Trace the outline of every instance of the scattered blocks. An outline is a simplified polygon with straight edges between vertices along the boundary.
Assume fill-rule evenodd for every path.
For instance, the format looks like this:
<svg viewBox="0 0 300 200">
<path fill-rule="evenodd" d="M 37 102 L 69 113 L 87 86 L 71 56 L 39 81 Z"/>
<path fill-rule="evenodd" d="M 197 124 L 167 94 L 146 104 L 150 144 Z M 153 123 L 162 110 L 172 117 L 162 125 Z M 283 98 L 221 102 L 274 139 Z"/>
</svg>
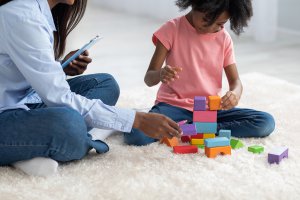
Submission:
<svg viewBox="0 0 300 200">
<path fill-rule="evenodd" d="M 254 146 L 249 146 L 248 149 L 249 152 L 256 153 L 260 153 L 264 152 L 264 147 L 256 145 L 252 145 Z"/>
<path fill-rule="evenodd" d="M 208 148 L 210 147 L 205 147 L 205 155 L 209 158 L 215 158 L 218 154 L 227 155 L 231 155 L 231 147 L 229 146 L 222 146 L 220 147 L 214 147 Z"/>
<path fill-rule="evenodd" d="M 288 158 L 288 148 L 284 147 L 279 147 L 274 149 L 269 153 L 268 154 L 268 161 L 270 164 L 275 163 L 279 164 L 283 158 Z"/>
<path fill-rule="evenodd" d="M 195 124 L 182 124 L 184 125 L 180 125 L 180 127 L 183 132 L 183 136 L 190 135 L 196 135 L 197 133 Z"/>
<path fill-rule="evenodd" d="M 197 133 L 216 133 L 217 131 L 217 123 L 215 122 L 216 123 L 206 122 L 195 122 Z"/>
<path fill-rule="evenodd" d="M 197 153 L 198 151 L 198 150 L 197 146 L 190 145 L 188 146 L 174 146 L 173 148 L 173 152 L 175 153 L 182 154 Z"/>
<path fill-rule="evenodd" d="M 194 145 L 204 145 L 204 139 L 191 139 L 191 144 Z"/>
<path fill-rule="evenodd" d="M 226 130 L 223 129 L 219 130 L 219 137 L 227 137 L 229 140 L 231 137 L 231 130 Z"/>
<path fill-rule="evenodd" d="M 181 141 L 184 143 L 189 143 L 191 140 L 192 139 L 188 136 L 181 136 Z"/>
<path fill-rule="evenodd" d="M 205 133 L 204 135 L 203 133 L 203 138 L 206 139 L 211 138 L 215 138 L 216 137 L 214 133 Z"/>
<path fill-rule="evenodd" d="M 221 101 L 221 97 L 219 96 L 209 96 L 208 99 L 209 99 L 208 104 L 210 110 L 218 110 L 220 109 Z"/>
<path fill-rule="evenodd" d="M 204 96 L 195 96 L 194 99 L 194 111 L 205 111 L 206 109 L 206 97 Z"/>
<path fill-rule="evenodd" d="M 193 114 L 193 122 L 217 122 L 217 111 L 194 111 Z"/>
<path fill-rule="evenodd" d="M 160 141 L 168 146 L 172 147 L 177 146 L 178 146 L 179 143 L 178 138 L 174 137 L 171 139 L 169 139 L 165 137 L 166 138 L 164 138 Z"/>
<path fill-rule="evenodd" d="M 230 142 L 231 148 L 234 149 L 238 149 L 244 147 L 244 144 L 239 140 L 235 139 L 231 139 Z"/>
<path fill-rule="evenodd" d="M 215 138 L 205 139 L 205 146 L 209 148 L 212 147 L 228 146 L 230 146 L 230 140 L 228 138 L 224 137 L 219 137 Z"/>
</svg>

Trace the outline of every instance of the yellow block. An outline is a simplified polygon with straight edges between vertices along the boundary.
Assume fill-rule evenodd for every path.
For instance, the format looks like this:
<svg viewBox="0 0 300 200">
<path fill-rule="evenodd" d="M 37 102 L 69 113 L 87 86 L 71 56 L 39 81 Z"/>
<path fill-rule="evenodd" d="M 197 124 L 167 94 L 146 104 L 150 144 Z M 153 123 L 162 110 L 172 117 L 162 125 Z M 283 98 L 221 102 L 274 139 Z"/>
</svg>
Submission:
<svg viewBox="0 0 300 200">
<path fill-rule="evenodd" d="M 191 144 L 194 145 L 203 145 L 204 143 L 204 139 L 191 139 Z"/>
<path fill-rule="evenodd" d="M 203 134 L 203 138 L 205 139 L 208 138 L 215 138 L 215 134 L 213 133 L 207 133 Z"/>
</svg>

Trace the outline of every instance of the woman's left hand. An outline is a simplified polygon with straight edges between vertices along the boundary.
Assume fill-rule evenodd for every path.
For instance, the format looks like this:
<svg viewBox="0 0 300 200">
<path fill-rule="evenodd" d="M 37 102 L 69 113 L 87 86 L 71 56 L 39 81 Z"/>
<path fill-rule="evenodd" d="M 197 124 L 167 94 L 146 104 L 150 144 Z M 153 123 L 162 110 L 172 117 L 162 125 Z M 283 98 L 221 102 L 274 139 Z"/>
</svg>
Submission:
<svg viewBox="0 0 300 200">
<path fill-rule="evenodd" d="M 86 51 L 74 60 L 66 67 L 64 69 L 65 74 L 71 76 L 79 75 L 84 73 L 84 72 L 87 68 L 88 64 L 92 62 L 92 60 L 89 56 L 89 52 L 87 51 Z M 65 61 L 73 55 L 78 50 L 70 52 L 64 59 L 63 62 Z"/>
<path fill-rule="evenodd" d="M 239 99 L 240 99 L 239 97 L 236 93 L 232 91 L 229 91 L 222 97 L 221 102 L 221 110 L 228 110 L 234 108 L 237 104 L 238 106 Z"/>
</svg>

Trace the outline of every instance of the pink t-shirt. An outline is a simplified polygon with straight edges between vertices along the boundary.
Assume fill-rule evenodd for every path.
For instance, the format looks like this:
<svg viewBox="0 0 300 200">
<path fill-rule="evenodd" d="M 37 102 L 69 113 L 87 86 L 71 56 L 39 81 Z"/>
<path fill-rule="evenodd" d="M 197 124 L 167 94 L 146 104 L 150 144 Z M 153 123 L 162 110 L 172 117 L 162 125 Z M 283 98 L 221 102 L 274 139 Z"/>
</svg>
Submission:
<svg viewBox="0 0 300 200">
<path fill-rule="evenodd" d="M 157 94 L 156 103 L 163 102 L 193 111 L 194 97 L 198 96 L 221 95 L 222 81 L 222 72 L 224 67 L 235 63 L 235 59 L 234 54 L 232 40 L 228 32 L 224 28 L 220 31 L 216 33 L 204 34 L 199 34 L 195 29 L 188 21 L 184 15 L 183 17 L 176 18 L 167 22 L 153 34 L 152 39 L 155 45 L 158 39 L 168 50 L 168 54 L 166 60 L 166 64 L 172 67 L 180 67 L 184 69 L 179 73 L 180 78 L 168 84 L 161 84 Z"/>
</svg>

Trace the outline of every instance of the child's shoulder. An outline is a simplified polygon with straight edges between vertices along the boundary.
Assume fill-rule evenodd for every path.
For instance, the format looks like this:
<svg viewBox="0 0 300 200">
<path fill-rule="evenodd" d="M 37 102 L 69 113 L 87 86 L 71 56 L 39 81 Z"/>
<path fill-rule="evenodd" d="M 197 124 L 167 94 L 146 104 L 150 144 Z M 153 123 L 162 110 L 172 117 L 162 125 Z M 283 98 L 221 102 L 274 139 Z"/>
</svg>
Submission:
<svg viewBox="0 0 300 200">
<path fill-rule="evenodd" d="M 182 21 L 182 19 L 183 21 L 185 16 L 179 16 L 181 17 L 177 17 L 169 20 L 164 23 L 163 26 L 167 26 L 171 28 L 171 27 L 175 28 L 179 26 L 179 25 Z"/>
</svg>

